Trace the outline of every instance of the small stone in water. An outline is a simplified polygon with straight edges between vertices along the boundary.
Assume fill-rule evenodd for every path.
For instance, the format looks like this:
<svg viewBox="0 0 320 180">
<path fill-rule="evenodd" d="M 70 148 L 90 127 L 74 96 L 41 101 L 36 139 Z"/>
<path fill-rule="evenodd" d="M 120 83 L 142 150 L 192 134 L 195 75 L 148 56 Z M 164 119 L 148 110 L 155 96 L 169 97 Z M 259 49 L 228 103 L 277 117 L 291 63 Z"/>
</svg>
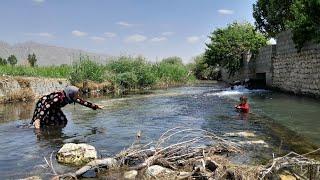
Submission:
<svg viewBox="0 0 320 180">
<path fill-rule="evenodd" d="M 92 178 L 96 177 L 97 174 L 96 173 L 94 170 L 90 170 L 86 171 L 83 175 L 82 173 L 82 177 L 87 178 Z"/>
</svg>

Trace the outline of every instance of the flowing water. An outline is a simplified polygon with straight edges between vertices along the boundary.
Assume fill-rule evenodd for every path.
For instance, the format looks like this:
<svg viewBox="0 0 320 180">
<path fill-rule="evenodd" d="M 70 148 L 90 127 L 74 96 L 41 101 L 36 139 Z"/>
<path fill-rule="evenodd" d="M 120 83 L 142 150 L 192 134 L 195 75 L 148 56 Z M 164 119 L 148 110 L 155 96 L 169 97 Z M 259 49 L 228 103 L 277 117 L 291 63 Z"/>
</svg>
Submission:
<svg viewBox="0 0 320 180">
<path fill-rule="evenodd" d="M 17 179 L 39 174 L 45 175 L 48 171 L 40 166 L 46 163 L 43 157 L 49 159 L 52 152 L 57 152 L 65 142 L 86 143 L 96 146 L 99 156 L 104 157 L 111 156 L 130 145 L 134 141 L 137 131 L 142 130 L 142 142 L 149 142 L 158 138 L 164 131 L 177 126 L 199 128 L 211 131 L 223 137 L 236 136 L 237 142 L 243 144 L 248 153 L 238 157 L 233 157 L 235 162 L 250 163 L 262 162 L 272 157 L 273 154 L 277 155 L 282 154 L 290 150 L 305 152 L 315 148 L 320 144 L 320 110 L 320 102 L 312 99 L 286 95 L 263 90 L 248 90 L 240 87 L 233 90 L 226 89 L 223 84 L 210 83 L 191 86 L 151 91 L 145 94 L 129 95 L 119 98 L 100 97 L 96 98 L 89 98 L 90 101 L 104 105 L 105 109 L 96 111 L 77 105 L 68 105 L 63 109 L 69 121 L 66 128 L 42 132 L 27 128 L 19 128 L 19 126 L 29 122 L 33 113 L 34 103 L 26 103 L 0 105 L 0 179 Z M 234 111 L 233 107 L 243 93 L 247 95 L 252 108 L 250 114 L 242 115 Z M 75 169 L 75 167 L 69 167 L 56 163 L 54 156 L 52 160 L 56 169 L 60 173 Z M 255 137 L 240 137 L 236 135 L 240 132 L 254 133 Z"/>
</svg>

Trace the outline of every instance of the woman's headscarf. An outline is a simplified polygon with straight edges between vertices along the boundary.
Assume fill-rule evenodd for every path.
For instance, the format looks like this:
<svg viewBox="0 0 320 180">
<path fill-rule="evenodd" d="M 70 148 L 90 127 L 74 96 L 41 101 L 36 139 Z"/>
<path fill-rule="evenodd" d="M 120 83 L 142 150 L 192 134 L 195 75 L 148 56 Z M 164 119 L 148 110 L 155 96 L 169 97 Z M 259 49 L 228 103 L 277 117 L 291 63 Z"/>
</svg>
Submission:
<svg viewBox="0 0 320 180">
<path fill-rule="evenodd" d="M 78 92 L 79 92 L 79 88 L 78 88 L 74 86 L 66 86 L 64 90 L 66 96 L 69 104 L 75 102 L 75 97 Z"/>
</svg>

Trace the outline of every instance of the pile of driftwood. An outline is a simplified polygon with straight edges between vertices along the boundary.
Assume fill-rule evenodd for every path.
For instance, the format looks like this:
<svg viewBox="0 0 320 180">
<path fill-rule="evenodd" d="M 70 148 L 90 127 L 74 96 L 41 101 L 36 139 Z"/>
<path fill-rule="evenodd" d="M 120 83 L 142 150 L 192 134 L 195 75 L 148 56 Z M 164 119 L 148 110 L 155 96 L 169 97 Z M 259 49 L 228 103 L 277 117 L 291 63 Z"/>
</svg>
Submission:
<svg viewBox="0 0 320 180">
<path fill-rule="evenodd" d="M 292 152 L 280 158 L 274 158 L 271 164 L 265 167 L 261 166 L 255 166 L 237 165 L 230 162 L 227 157 L 232 154 L 242 153 L 241 146 L 235 142 L 221 138 L 213 133 L 200 129 L 186 129 L 177 127 L 164 132 L 157 141 L 144 144 L 139 143 L 141 136 L 139 132 L 135 142 L 128 148 L 122 151 L 112 158 L 97 159 L 92 161 L 76 171 L 65 174 L 59 175 L 54 170 L 52 163 L 47 162 L 48 166 L 52 168 L 52 172 L 56 175 L 53 179 L 77 179 L 82 177 L 82 175 L 90 171 L 103 172 L 105 174 L 109 172 L 121 172 L 136 171 L 138 174 L 137 179 L 274 179 L 282 170 L 287 170 L 298 179 L 320 179 L 319 172 L 320 162 L 306 157 L 309 154 L 302 155 Z M 155 165 L 158 165 L 167 169 L 171 172 L 158 175 L 155 177 L 146 175 L 147 168 Z M 117 178 L 122 179 L 122 177 Z"/>
<path fill-rule="evenodd" d="M 211 132 L 200 129 L 188 129 L 177 127 L 164 132 L 157 141 L 144 144 L 139 143 L 140 134 L 136 141 L 128 148 L 120 152 L 114 158 L 96 159 L 74 172 L 56 176 L 55 179 L 76 179 L 80 177 L 85 173 L 92 170 L 117 170 L 122 171 L 137 170 L 140 174 L 152 165 L 157 165 L 169 169 L 171 173 L 163 174 L 162 178 L 171 179 L 209 179 L 211 178 L 218 179 L 222 177 L 236 177 L 238 173 L 242 173 L 249 170 L 241 170 L 238 172 L 227 168 L 229 162 L 224 158 L 221 155 L 227 156 L 233 153 L 242 153 L 240 145 L 222 138 Z M 141 176 L 141 178 L 154 178 L 156 177 L 145 176 Z M 256 168 L 254 172 L 258 172 Z"/>
<path fill-rule="evenodd" d="M 241 152 L 239 145 L 234 143 L 230 141 L 227 141 L 212 133 L 201 129 L 185 129 L 177 127 L 169 130 L 162 134 L 160 138 L 155 143 L 151 142 L 147 144 L 142 146 L 134 144 L 129 148 L 119 153 L 116 158 L 120 160 L 121 164 L 129 166 L 129 169 L 139 170 L 145 167 L 157 164 L 174 170 L 178 169 L 181 165 L 193 160 L 205 157 L 209 154 L 224 153 Z"/>
<path fill-rule="evenodd" d="M 309 155 L 320 152 L 320 148 L 306 154 L 301 155 L 297 153 L 293 152 L 291 152 L 282 157 L 274 158 L 270 164 L 267 168 L 263 169 L 260 174 L 259 179 L 273 179 L 281 173 L 290 175 L 291 176 L 297 179 L 308 180 L 316 180 L 320 179 L 320 161 L 315 160 L 307 157 Z"/>
</svg>

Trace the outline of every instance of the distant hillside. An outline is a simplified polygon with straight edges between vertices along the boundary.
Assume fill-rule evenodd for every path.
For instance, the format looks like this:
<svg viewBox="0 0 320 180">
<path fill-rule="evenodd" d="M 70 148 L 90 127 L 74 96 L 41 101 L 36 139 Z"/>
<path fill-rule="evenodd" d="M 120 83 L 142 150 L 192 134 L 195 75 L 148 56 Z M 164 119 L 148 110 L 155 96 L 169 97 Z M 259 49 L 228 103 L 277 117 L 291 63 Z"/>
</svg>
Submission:
<svg viewBox="0 0 320 180">
<path fill-rule="evenodd" d="M 52 65 L 71 64 L 75 60 L 79 59 L 79 55 L 87 55 L 95 61 L 104 63 L 109 56 L 108 55 L 92 53 L 77 49 L 65 48 L 42 44 L 34 42 L 28 42 L 11 45 L 5 42 L 0 41 L 0 57 L 6 58 L 12 54 L 16 56 L 18 60 L 18 64 L 23 64 L 27 62 L 27 58 L 28 54 L 35 53 L 38 60 L 37 63 L 39 65 Z"/>
</svg>

